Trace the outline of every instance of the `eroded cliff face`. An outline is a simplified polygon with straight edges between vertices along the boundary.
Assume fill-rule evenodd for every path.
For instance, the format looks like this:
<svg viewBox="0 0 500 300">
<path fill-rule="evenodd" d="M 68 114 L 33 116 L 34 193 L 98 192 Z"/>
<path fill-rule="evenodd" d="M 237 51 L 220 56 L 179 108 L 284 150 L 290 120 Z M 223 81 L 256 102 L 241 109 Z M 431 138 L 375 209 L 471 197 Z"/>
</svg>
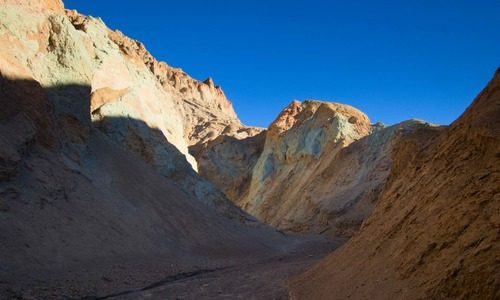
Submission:
<svg viewBox="0 0 500 300">
<path fill-rule="evenodd" d="M 285 108 L 265 133 L 247 139 L 220 138 L 208 145 L 207 150 L 198 157 L 200 173 L 214 182 L 238 205 L 265 222 L 284 230 L 300 232 L 310 232 L 323 233 L 332 236 L 350 237 L 359 227 L 365 218 L 370 215 L 392 169 L 394 147 L 412 137 L 421 130 L 431 129 L 440 130 L 436 126 L 416 120 L 407 121 L 388 127 L 381 125 L 371 125 L 367 116 L 355 108 L 345 105 L 311 100 L 303 102 L 294 101 Z"/>
<path fill-rule="evenodd" d="M 292 299 L 344 299 L 348 298 L 365 299 L 495 299 L 499 298 L 500 240 L 500 123 L 500 74 L 498 70 L 493 79 L 460 118 L 440 132 L 426 131 L 420 133 L 420 137 L 399 145 L 394 154 L 394 166 L 387 185 L 379 198 L 373 213 L 365 222 L 359 232 L 340 249 L 332 254 L 312 269 L 298 278 L 292 286 Z"/>
<path fill-rule="evenodd" d="M 251 127 L 243 126 L 234 111 L 231 103 L 226 97 L 220 86 L 215 85 L 213 79 L 209 77 L 203 81 L 195 80 L 180 69 L 171 67 L 165 63 L 156 61 L 141 43 L 130 39 L 118 31 L 110 31 L 109 37 L 119 48 L 123 55 L 132 62 L 146 66 L 167 93 L 172 95 L 176 108 L 181 113 L 184 132 L 183 137 L 188 146 L 196 149 L 202 149 L 205 144 L 223 134 L 232 136 L 245 137 L 256 133 L 260 130 Z M 71 19 L 75 20 L 74 23 L 84 23 L 87 18 L 72 12 L 67 12 Z"/>
<path fill-rule="evenodd" d="M 203 82 L 193 79 L 181 70 L 155 60 L 140 42 L 135 41 L 116 31 L 109 30 L 101 20 L 81 15 L 74 11 L 65 11 L 60 1 L 2 1 L 0 39 L 2 46 L 0 60 L 2 73 L 8 72 L 11 79 L 29 79 L 48 89 L 47 100 L 51 104 L 58 123 L 72 142 L 85 144 L 89 134 L 88 126 L 91 122 L 117 143 L 124 145 L 166 176 L 176 181 L 184 190 L 205 203 L 229 214 L 238 214 L 229 203 L 225 195 L 210 182 L 196 174 L 197 164 L 188 147 L 195 152 L 203 149 L 204 145 L 222 133 L 240 138 L 256 134 L 259 130 L 243 126 L 236 116 L 231 105 L 220 88 L 216 86 L 210 78 Z M 69 89 L 57 88 L 77 84 L 79 88 Z M 158 129 L 153 132 L 147 128 Z"/>
<path fill-rule="evenodd" d="M 264 220 L 285 230 L 322 233 L 332 236 L 350 237 L 359 227 L 366 217 L 370 215 L 379 195 L 386 183 L 393 165 L 393 149 L 399 144 L 409 139 L 420 131 L 435 126 L 419 121 L 407 121 L 390 127 L 372 126 L 370 134 L 349 141 L 346 146 L 346 139 L 333 140 L 320 153 L 316 158 L 311 157 L 308 163 L 304 165 L 304 158 L 300 158 L 300 163 L 294 162 L 287 164 L 279 161 L 275 166 L 278 171 L 278 182 L 272 177 L 267 181 L 262 182 L 257 180 L 251 182 L 258 185 L 257 192 L 250 201 L 264 199 L 258 205 L 259 212 L 257 216 L 262 216 Z"/>
<path fill-rule="evenodd" d="M 1 49 L 2 70 L 13 79 L 25 78 L 38 83 L 49 91 L 43 101 L 50 104 L 65 141 L 71 141 L 72 150 L 76 144 L 84 146 L 89 137 L 90 122 L 117 143 L 126 147 L 165 176 L 175 181 L 183 190 L 206 204 L 230 216 L 245 219 L 249 218 L 229 203 L 227 196 L 242 208 L 264 221 L 282 229 L 294 231 L 325 232 L 334 235 L 350 236 L 370 212 L 390 170 L 392 145 L 422 124 L 415 122 L 384 129 L 371 125 L 366 115 L 349 106 L 318 101 L 292 102 L 271 125 L 267 131 L 242 125 L 220 87 L 216 86 L 211 78 L 204 81 L 194 80 L 181 70 L 155 60 L 142 44 L 106 27 L 101 20 L 81 15 L 74 11 L 65 11 L 59 1 L 29 5 L 24 2 L 6 1 L 0 11 L 4 25 L 0 37 L 6 46 Z M 199 164 L 206 179 L 195 174 Z M 79 151 L 69 150 L 77 161 L 80 155 Z M 42 115 L 36 122 L 47 122 Z M 71 89 L 59 88 L 72 85 Z"/>
<path fill-rule="evenodd" d="M 317 207 L 311 199 L 303 198 L 299 195 L 307 186 L 308 181 L 313 179 L 329 165 L 331 160 L 340 150 L 354 141 L 370 133 L 371 127 L 368 118 L 362 113 L 351 107 L 338 104 L 315 101 L 306 101 L 302 103 L 294 100 L 270 126 L 266 136 L 264 148 L 252 172 L 248 196 L 243 202 L 242 207 L 263 220 L 281 228 L 299 231 L 306 228 L 293 228 L 303 226 L 314 226 L 315 221 L 306 219 Z"/>
</svg>

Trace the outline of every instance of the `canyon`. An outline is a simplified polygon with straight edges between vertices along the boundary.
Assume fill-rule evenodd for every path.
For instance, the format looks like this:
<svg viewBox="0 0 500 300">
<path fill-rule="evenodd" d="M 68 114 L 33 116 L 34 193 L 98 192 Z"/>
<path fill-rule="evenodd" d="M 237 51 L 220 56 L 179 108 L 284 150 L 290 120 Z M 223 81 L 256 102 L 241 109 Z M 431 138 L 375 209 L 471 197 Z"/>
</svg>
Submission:
<svg viewBox="0 0 500 300">
<path fill-rule="evenodd" d="M 210 77 L 200 82 L 179 69 L 154 59 L 143 44 L 107 27 L 102 20 L 65 9 L 60 0 L 35 1 L 0 0 L 0 248 L 0 298 L 5 299 L 223 299 L 388 299 L 499 299 L 500 291 L 500 70 L 461 116 L 448 127 L 419 120 L 407 120 L 394 125 L 372 124 L 367 115 L 350 105 L 318 100 L 292 101 L 266 129 L 243 125 L 220 86 Z"/>
</svg>

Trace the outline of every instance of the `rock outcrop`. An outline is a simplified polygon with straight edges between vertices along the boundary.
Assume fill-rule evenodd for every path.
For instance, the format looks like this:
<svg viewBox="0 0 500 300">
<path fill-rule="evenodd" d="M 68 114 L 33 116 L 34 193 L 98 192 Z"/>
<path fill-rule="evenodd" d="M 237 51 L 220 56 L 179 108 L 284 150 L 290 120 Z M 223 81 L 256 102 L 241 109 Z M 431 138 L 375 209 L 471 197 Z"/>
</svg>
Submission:
<svg viewBox="0 0 500 300">
<path fill-rule="evenodd" d="M 42 0 L 38 1 L 22 0 L 2 0 L 2 4 L 10 5 L 14 5 L 19 7 L 21 6 L 25 9 L 27 9 L 33 12 L 53 12 L 61 14 L 64 14 L 64 6 L 61 0 Z"/>
<path fill-rule="evenodd" d="M 368 117 L 356 109 L 346 105 L 317 101 L 293 102 L 282 112 L 265 133 L 249 138 L 240 140 L 229 137 L 221 137 L 211 143 L 198 159 L 201 174 L 207 177 L 226 193 L 231 200 L 263 221 L 287 231 L 324 233 L 333 236 L 349 237 L 358 229 L 364 219 L 369 216 L 391 171 L 393 159 L 392 148 L 410 138 L 420 130 L 435 129 L 440 128 L 424 122 L 414 120 L 387 127 L 380 125 L 371 125 Z"/>
<path fill-rule="evenodd" d="M 209 77 L 203 81 L 195 80 L 180 69 L 171 67 L 165 63 L 156 61 L 141 43 L 130 39 L 118 31 L 110 31 L 108 36 L 118 47 L 127 60 L 140 66 L 144 65 L 154 75 L 164 91 L 171 95 L 178 111 L 182 117 L 182 122 L 185 142 L 190 146 L 203 149 L 203 145 L 214 139 L 223 133 L 227 135 L 237 135 L 241 137 L 246 137 L 248 132 L 253 132 L 251 127 L 243 126 L 234 111 L 231 103 L 225 96 L 221 88 L 215 85 L 213 79 Z M 73 20 L 82 17 L 74 12 L 68 12 Z M 92 18 L 85 17 L 91 21 Z M 83 21 L 75 21 L 81 23 Z"/>
<path fill-rule="evenodd" d="M 500 119 L 500 70 L 461 117 L 441 132 L 431 131 L 420 133 L 420 138 L 400 144 L 394 154 L 394 165 L 387 184 L 380 196 L 372 215 L 367 219 L 358 233 L 342 247 L 296 280 L 292 286 L 292 299 L 385 299 L 389 298 L 406 299 L 499 299 L 500 241 Z"/>
<path fill-rule="evenodd" d="M 264 148 L 253 170 L 248 195 L 242 204 L 243 208 L 263 220 L 283 229 L 301 231 L 298 227 L 312 225 L 312 220 L 306 220 L 300 215 L 312 213 L 318 208 L 310 199 L 300 197 L 299 194 L 307 187 L 307 183 L 321 173 L 323 168 L 327 167 L 332 158 L 343 148 L 352 142 L 366 135 L 372 130 L 368 119 L 365 115 L 351 107 L 338 104 L 315 101 L 306 101 L 302 103 L 294 101 L 286 108 L 270 126 L 267 132 Z"/>
</svg>

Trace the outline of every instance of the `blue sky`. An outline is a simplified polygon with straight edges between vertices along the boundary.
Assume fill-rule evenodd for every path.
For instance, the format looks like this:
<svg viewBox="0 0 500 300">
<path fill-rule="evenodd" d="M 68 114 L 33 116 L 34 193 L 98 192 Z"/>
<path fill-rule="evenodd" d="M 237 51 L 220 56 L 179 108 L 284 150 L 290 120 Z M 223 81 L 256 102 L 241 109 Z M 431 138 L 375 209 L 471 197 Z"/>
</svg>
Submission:
<svg viewBox="0 0 500 300">
<path fill-rule="evenodd" d="M 140 40 L 157 59 L 184 70 L 194 78 L 201 79 L 212 76 L 216 84 L 221 85 L 244 124 L 266 127 L 291 100 L 318 99 L 344 103 L 354 106 L 367 113 L 371 120 L 391 124 L 411 118 L 417 118 L 446 125 L 458 117 L 487 82 L 500 64 L 500 0 L 485 1 L 349 1 L 285 0 L 223 1 L 219 0 L 161 1 L 87 1 L 65 0 L 65 6 L 89 15 L 101 17 L 110 28 L 120 30 L 131 37 Z"/>
</svg>

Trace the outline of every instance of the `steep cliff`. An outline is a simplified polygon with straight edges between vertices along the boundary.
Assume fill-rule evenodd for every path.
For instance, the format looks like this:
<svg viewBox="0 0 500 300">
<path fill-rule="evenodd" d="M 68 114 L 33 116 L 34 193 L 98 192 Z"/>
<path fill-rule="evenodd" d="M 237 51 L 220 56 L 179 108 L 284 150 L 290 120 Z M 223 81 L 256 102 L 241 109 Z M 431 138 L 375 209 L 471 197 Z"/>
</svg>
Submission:
<svg viewBox="0 0 500 300">
<path fill-rule="evenodd" d="M 499 277 L 500 263 L 500 176 L 500 71 L 494 77 L 460 118 L 443 131 L 424 134 L 418 141 L 400 144 L 394 155 L 395 164 L 386 187 L 382 193 L 372 215 L 367 219 L 358 233 L 342 247 L 296 280 L 292 286 L 292 299 L 389 299 L 498 299 L 500 295 Z"/>
</svg>

